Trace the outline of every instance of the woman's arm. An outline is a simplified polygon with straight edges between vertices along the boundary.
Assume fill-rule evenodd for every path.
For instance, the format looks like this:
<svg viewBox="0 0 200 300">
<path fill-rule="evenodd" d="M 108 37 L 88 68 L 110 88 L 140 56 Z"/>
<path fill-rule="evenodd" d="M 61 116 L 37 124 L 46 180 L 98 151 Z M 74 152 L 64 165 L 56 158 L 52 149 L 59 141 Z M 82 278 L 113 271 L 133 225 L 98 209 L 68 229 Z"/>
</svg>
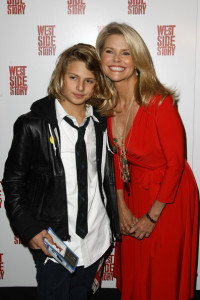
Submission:
<svg viewBox="0 0 200 300">
<path fill-rule="evenodd" d="M 147 217 L 146 214 L 140 218 L 138 222 L 129 232 L 138 239 L 142 239 L 144 237 L 148 237 L 152 233 L 161 214 L 167 203 L 173 203 L 181 180 L 181 178 L 185 163 L 184 146 L 184 137 L 183 126 L 180 118 L 176 108 L 173 104 L 171 98 L 167 97 L 159 107 L 158 105 L 156 117 L 157 132 L 161 147 L 161 149 L 165 157 L 166 161 L 166 167 L 165 174 L 160 187 L 159 192 L 155 201 L 147 213 L 149 214 L 150 218 Z M 153 223 L 150 219 L 151 219 L 157 222 Z"/>
<path fill-rule="evenodd" d="M 117 199 L 119 215 L 120 229 L 122 234 L 127 235 L 131 234 L 130 233 L 130 229 L 137 221 L 137 219 L 127 206 L 124 199 L 124 190 L 120 189 L 121 190 L 117 190 Z"/>
</svg>

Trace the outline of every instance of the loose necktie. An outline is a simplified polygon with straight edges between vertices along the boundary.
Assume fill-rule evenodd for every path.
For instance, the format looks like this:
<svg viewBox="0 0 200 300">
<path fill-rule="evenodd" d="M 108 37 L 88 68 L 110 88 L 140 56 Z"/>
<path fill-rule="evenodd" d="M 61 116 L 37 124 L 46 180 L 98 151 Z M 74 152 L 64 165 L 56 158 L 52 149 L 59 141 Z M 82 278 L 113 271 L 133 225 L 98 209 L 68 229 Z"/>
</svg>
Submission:
<svg viewBox="0 0 200 300">
<path fill-rule="evenodd" d="M 79 127 L 75 125 L 74 124 L 72 120 L 66 116 L 65 115 L 64 119 L 67 123 L 76 129 L 77 129 L 78 133 L 78 138 L 75 146 L 76 168 L 77 172 L 78 194 L 78 210 L 76 224 L 76 234 L 80 236 L 83 240 L 86 235 L 88 231 L 87 217 L 88 207 L 88 197 L 87 176 L 87 156 L 86 147 L 84 139 L 85 130 L 89 122 L 90 118 L 87 118 L 87 119 L 84 125 Z"/>
</svg>

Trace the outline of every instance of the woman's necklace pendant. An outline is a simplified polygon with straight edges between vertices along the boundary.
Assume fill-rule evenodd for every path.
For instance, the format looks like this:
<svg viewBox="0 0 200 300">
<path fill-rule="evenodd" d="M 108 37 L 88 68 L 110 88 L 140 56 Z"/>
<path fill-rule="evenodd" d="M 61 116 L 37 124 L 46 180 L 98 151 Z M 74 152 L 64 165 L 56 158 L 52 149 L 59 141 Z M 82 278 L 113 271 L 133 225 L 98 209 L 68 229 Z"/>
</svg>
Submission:
<svg viewBox="0 0 200 300">
<path fill-rule="evenodd" d="M 122 137 L 119 138 L 113 137 L 113 152 L 118 155 L 119 166 L 122 180 L 123 180 L 127 187 L 129 181 L 130 181 L 129 167 L 128 162 L 126 155 L 128 146 L 131 136 L 131 134 L 129 136 L 129 140 L 126 145 L 126 133 L 129 119 L 132 105 L 134 101 L 132 98 L 127 113 L 126 118 L 124 121 L 124 128 Z M 114 116 L 114 123 L 116 129 L 116 119 Z M 116 130 L 117 133 L 120 133 L 118 132 L 120 131 Z M 132 126 L 131 128 L 131 132 L 132 132 Z"/>
<path fill-rule="evenodd" d="M 117 153 L 117 145 L 115 143 L 113 146 L 113 152 L 116 153 Z"/>
<path fill-rule="evenodd" d="M 117 154 L 118 150 L 118 146 L 117 145 L 118 139 L 114 137 L 113 140 L 113 152 Z"/>
</svg>

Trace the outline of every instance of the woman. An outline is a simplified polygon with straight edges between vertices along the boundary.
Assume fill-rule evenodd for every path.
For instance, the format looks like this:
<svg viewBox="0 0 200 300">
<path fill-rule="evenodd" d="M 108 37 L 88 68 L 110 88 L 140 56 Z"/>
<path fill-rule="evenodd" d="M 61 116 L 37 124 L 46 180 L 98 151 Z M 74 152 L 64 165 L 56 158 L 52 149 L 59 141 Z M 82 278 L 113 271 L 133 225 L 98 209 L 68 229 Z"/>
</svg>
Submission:
<svg viewBox="0 0 200 300">
<path fill-rule="evenodd" d="M 115 271 L 117 279 L 117 287 L 121 290 L 122 300 L 187 300 L 193 297 L 194 286 L 197 242 L 198 206 L 198 196 L 196 184 L 190 168 L 185 160 L 184 145 L 184 130 L 175 105 L 174 92 L 161 84 L 156 75 L 152 60 L 148 49 L 141 37 L 134 29 L 125 24 L 111 23 L 100 32 L 96 43 L 96 47 L 101 59 L 103 71 L 109 79 L 113 90 L 112 102 L 115 106 L 114 111 L 107 103 L 103 108 L 111 116 L 108 120 L 108 132 L 114 154 L 118 204 L 122 242 L 117 244 L 115 262 Z"/>
</svg>

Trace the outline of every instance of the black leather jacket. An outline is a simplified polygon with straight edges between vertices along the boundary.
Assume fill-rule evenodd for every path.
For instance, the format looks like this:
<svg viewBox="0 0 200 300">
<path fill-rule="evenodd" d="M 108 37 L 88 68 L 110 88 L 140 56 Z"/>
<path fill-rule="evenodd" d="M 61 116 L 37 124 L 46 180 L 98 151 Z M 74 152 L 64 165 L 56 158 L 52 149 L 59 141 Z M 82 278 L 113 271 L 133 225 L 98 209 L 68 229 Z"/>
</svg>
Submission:
<svg viewBox="0 0 200 300">
<path fill-rule="evenodd" d="M 68 221 L 65 176 L 60 154 L 59 137 L 59 130 L 57 122 L 55 107 L 55 99 L 46 97 L 33 103 L 30 112 L 19 117 L 14 125 L 14 135 L 11 147 L 5 165 L 4 176 L 2 182 L 5 198 L 5 206 L 10 223 L 19 236 L 27 242 L 44 229 L 51 227 L 61 239 L 66 240 L 70 238 L 68 230 Z M 107 197 L 107 210 L 110 220 L 113 237 L 113 239 L 121 239 L 119 226 L 114 173 L 113 156 L 111 152 L 107 150 L 104 182 L 102 182 L 101 169 L 101 162 L 103 139 L 103 133 L 106 129 L 106 118 L 102 118 L 94 109 L 94 113 L 100 122 L 94 122 L 96 134 L 97 164 L 98 176 L 100 191 L 104 202 L 103 189 Z M 39 251 L 32 251 L 37 259 Z M 53 143 L 49 139 L 53 135 Z M 43 255 L 40 252 L 39 256 Z"/>
</svg>

